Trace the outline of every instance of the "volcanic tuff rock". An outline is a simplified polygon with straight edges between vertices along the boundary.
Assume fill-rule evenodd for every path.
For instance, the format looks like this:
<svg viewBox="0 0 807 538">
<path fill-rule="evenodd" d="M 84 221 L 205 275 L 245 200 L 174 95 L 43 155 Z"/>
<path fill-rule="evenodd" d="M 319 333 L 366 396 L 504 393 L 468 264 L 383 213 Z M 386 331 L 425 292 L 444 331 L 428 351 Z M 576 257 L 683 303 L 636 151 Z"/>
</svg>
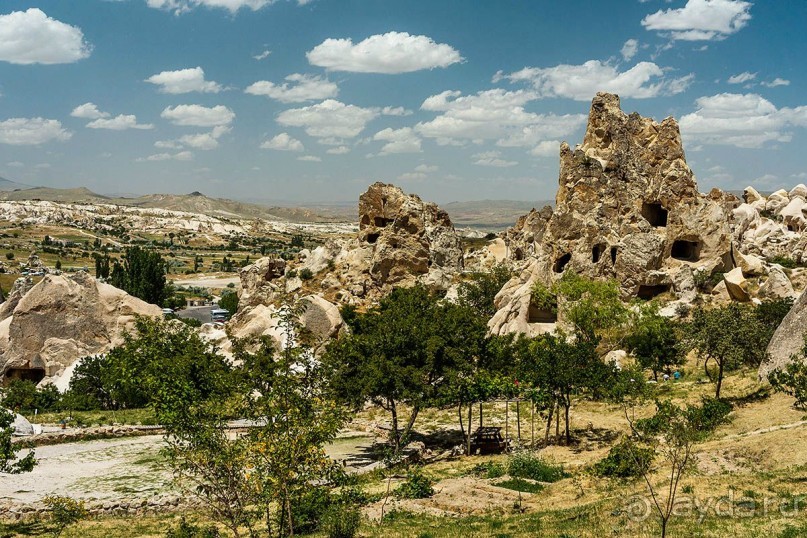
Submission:
<svg viewBox="0 0 807 538">
<path fill-rule="evenodd" d="M 621 111 L 618 96 L 600 92 L 593 100 L 583 144 L 573 149 L 566 143 L 561 144 L 559 185 L 554 212 L 532 212 L 504 235 L 514 259 L 523 257 L 527 260 L 524 270 L 500 292 L 496 299 L 497 313 L 488 325 L 494 333 L 520 331 L 545 321 L 542 313 L 531 307 L 528 295 L 535 281 L 550 285 L 568 269 L 592 278 L 614 278 L 620 285 L 623 297 L 651 298 L 665 292 L 681 295 L 679 271 L 727 272 L 733 268 L 732 241 L 728 210 L 739 205 L 739 201 L 718 191 L 703 195 L 698 192 L 694 175 L 686 162 L 677 122 L 671 117 L 659 123 L 634 113 L 627 115 Z"/>
<path fill-rule="evenodd" d="M 807 291 L 800 295 L 773 335 L 767 349 L 767 359 L 761 364 L 758 374 L 760 379 L 766 379 L 770 372 L 784 368 L 791 363 L 793 356 L 799 354 L 804 345 L 804 339 L 807 334 Z"/>
<path fill-rule="evenodd" d="M 69 380 L 74 363 L 81 357 L 102 353 L 121 343 L 123 334 L 132 330 L 135 315 L 161 316 L 161 309 L 129 295 L 122 290 L 101 282 L 84 272 L 80 272 L 70 277 L 58 275 L 47 275 L 19 299 L 10 316 L 0 322 L 0 373 L 10 377 L 29 370 L 36 370 L 47 379 L 54 380 L 63 374 Z"/>
</svg>

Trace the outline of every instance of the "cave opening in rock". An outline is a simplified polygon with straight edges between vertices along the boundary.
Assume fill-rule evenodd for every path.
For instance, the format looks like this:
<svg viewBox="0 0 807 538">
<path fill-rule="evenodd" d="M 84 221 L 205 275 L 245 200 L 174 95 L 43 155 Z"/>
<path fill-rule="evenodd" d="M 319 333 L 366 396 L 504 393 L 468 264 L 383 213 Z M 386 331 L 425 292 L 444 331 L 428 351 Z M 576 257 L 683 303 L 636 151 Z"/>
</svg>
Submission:
<svg viewBox="0 0 807 538">
<path fill-rule="evenodd" d="M 13 380 L 26 380 L 35 383 L 39 383 L 45 376 L 45 370 L 42 368 L 10 368 L 5 374 L 5 382 L 7 383 Z"/>
<path fill-rule="evenodd" d="M 523 250 L 519 247 L 514 252 L 514 257 L 516 261 L 520 261 L 524 259 L 524 254 Z"/>
<path fill-rule="evenodd" d="M 660 285 L 640 285 L 637 294 L 637 298 L 644 300 L 650 300 L 662 294 L 667 292 L 671 290 L 671 285 L 667 284 L 662 284 Z"/>
<path fill-rule="evenodd" d="M 375 217 L 374 218 L 374 225 L 377 227 L 382 228 L 387 226 L 393 220 L 382 218 L 384 217 L 377 216 Z"/>
<path fill-rule="evenodd" d="M 699 258 L 701 245 L 699 241 L 682 240 L 680 239 L 674 241 L 671 250 L 671 257 L 683 261 L 696 262 Z"/>
<path fill-rule="evenodd" d="M 543 308 L 531 303 L 528 310 L 528 323 L 557 323 L 557 313 L 551 309 Z"/>
<path fill-rule="evenodd" d="M 375 244 L 380 236 L 380 233 L 371 233 L 367 235 L 367 242 L 371 244 Z"/>
<path fill-rule="evenodd" d="M 641 215 L 654 227 L 666 227 L 668 219 L 668 211 L 658 202 L 649 203 L 646 202 L 642 204 Z"/>
<path fill-rule="evenodd" d="M 606 244 L 597 244 L 592 247 L 592 263 L 598 263 L 606 249 Z"/>
<path fill-rule="evenodd" d="M 618 248 L 614 246 L 615 247 L 611 247 L 610 252 L 610 256 L 612 264 L 616 264 L 618 251 Z"/>
<path fill-rule="evenodd" d="M 562 273 L 566 266 L 571 260 L 571 254 L 567 253 L 558 258 L 554 263 L 553 268 L 554 273 Z"/>
</svg>

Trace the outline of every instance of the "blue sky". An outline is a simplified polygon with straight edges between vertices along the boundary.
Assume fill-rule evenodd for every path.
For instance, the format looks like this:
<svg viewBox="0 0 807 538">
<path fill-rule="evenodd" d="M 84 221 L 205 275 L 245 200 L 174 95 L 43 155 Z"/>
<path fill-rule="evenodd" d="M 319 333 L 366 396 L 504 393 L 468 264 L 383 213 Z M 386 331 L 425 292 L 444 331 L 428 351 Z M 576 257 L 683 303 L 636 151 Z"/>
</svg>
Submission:
<svg viewBox="0 0 807 538">
<path fill-rule="evenodd" d="M 765 191 L 806 182 L 807 87 L 807 3 L 802 0 L 590 0 L 586 1 L 444 0 L 4 0 L 0 6 L 0 176 L 32 185 L 60 187 L 85 186 L 102 193 L 203 192 L 210 195 L 257 201 L 351 202 L 374 180 L 391 182 L 436 201 L 495 199 L 539 200 L 555 197 L 559 140 L 580 143 L 591 98 L 600 89 L 620 93 L 624 110 L 660 119 L 673 114 L 680 122 L 688 158 L 702 188 L 740 189 L 751 183 Z"/>
</svg>

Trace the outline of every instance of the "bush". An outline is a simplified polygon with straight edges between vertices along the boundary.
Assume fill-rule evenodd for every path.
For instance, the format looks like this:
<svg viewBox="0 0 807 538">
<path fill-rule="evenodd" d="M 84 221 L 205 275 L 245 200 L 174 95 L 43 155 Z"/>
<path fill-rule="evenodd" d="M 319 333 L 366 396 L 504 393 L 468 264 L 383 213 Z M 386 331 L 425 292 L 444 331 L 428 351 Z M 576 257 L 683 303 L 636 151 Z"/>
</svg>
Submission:
<svg viewBox="0 0 807 538">
<path fill-rule="evenodd" d="M 778 264 L 784 268 L 793 269 L 800 265 L 793 259 L 785 256 L 775 256 L 768 259 L 768 262 L 772 264 Z"/>
<path fill-rule="evenodd" d="M 328 538 L 354 538 L 357 534 L 361 524 L 361 516 L 359 511 L 354 508 L 349 508 L 342 506 L 333 506 L 325 515 L 323 523 L 324 529 L 326 531 Z"/>
<path fill-rule="evenodd" d="M 787 394 L 795 398 L 795 407 L 802 409 L 807 408 L 807 365 L 798 357 L 794 355 L 793 360 L 786 368 L 774 371 L 769 374 L 768 378 L 775 391 Z M 807 343 L 805 346 L 807 350 Z"/>
<path fill-rule="evenodd" d="M 649 448 L 640 447 L 628 439 L 625 439 L 611 448 L 607 456 L 595 464 L 594 469 L 594 474 L 601 477 L 622 478 L 634 478 L 639 477 L 648 470 L 654 457 L 654 451 Z"/>
<path fill-rule="evenodd" d="M 507 472 L 505 466 L 500 463 L 492 462 L 487 462 L 476 465 L 472 470 L 473 473 L 488 479 L 498 478 L 504 476 Z"/>
<path fill-rule="evenodd" d="M 529 493 L 537 493 L 543 490 L 544 486 L 538 483 L 525 480 L 521 478 L 511 478 L 511 479 L 495 483 L 496 486 L 520 492 Z"/>
<path fill-rule="evenodd" d="M 291 507 L 295 533 L 305 534 L 314 532 L 319 529 L 330 507 L 334 505 L 330 490 L 324 487 L 311 487 L 294 498 Z"/>
<path fill-rule="evenodd" d="M 433 481 L 424 475 L 420 468 L 414 468 L 408 472 L 406 481 L 399 486 L 395 492 L 396 496 L 400 498 L 411 499 L 418 499 L 431 497 L 434 493 L 433 485 Z"/>
<path fill-rule="evenodd" d="M 306 281 L 312 279 L 314 275 L 312 271 L 308 268 L 304 268 L 299 271 L 298 275 L 301 280 Z"/>
<path fill-rule="evenodd" d="M 45 411 L 57 410 L 61 401 L 61 395 L 58 390 L 54 385 L 50 384 L 38 389 L 34 383 L 28 380 L 14 379 L 9 384 L 4 391 L 2 401 L 3 405 L 8 408 L 24 412 L 33 412 L 34 410 Z"/>
<path fill-rule="evenodd" d="M 564 478 L 567 476 L 561 465 L 556 465 L 546 462 L 533 454 L 528 452 L 523 452 L 512 455 L 508 462 L 508 474 L 514 478 L 524 478 L 542 482 L 555 482 Z"/>
<path fill-rule="evenodd" d="M 182 517 L 177 527 L 170 529 L 166 534 L 166 538 L 219 538 L 221 535 L 217 529 L 213 526 L 203 527 L 188 523 L 186 519 Z"/>
<path fill-rule="evenodd" d="M 43 499 L 44 503 L 50 511 L 52 520 L 55 526 L 54 534 L 58 537 L 66 527 L 79 521 L 87 517 L 88 513 L 84 505 L 83 501 L 78 501 L 69 497 L 59 496 L 48 496 Z"/>
</svg>

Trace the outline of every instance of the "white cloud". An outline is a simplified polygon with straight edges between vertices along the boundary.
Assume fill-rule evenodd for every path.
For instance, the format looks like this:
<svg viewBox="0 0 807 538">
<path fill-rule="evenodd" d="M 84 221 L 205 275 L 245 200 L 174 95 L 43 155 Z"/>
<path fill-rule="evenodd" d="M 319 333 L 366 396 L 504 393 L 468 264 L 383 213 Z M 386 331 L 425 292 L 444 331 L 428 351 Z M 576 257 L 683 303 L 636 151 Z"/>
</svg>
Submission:
<svg viewBox="0 0 807 538">
<path fill-rule="evenodd" d="M 477 141 L 494 140 L 501 146 L 533 146 L 543 140 L 567 136 L 585 124 L 586 116 L 581 114 L 569 115 L 538 114 L 525 111 L 524 105 L 539 98 L 538 93 L 529 90 L 507 91 L 500 89 L 493 89 L 465 96 L 458 91 L 446 91 L 427 98 L 420 109 L 442 113 L 430 121 L 418 123 L 414 128 L 422 136 L 435 139 L 441 145 L 461 145 L 463 140 Z"/>
<path fill-rule="evenodd" d="M 308 135 L 318 138 L 354 138 L 363 131 L 368 122 L 378 117 L 379 111 L 375 109 L 368 109 L 352 105 L 348 105 L 332 99 L 328 99 L 318 104 L 284 111 L 278 115 L 277 122 L 282 125 L 298 127 L 303 127 Z"/>
<path fill-rule="evenodd" d="M 294 103 L 317 100 L 318 101 L 334 97 L 338 94 L 338 85 L 320 76 L 303 74 L 293 74 L 284 78 L 287 82 L 280 85 L 267 81 L 257 81 L 245 89 L 245 93 L 266 96 L 284 103 Z"/>
<path fill-rule="evenodd" d="M 326 150 L 327 155 L 328 154 L 337 155 L 341 155 L 349 153 L 351 151 L 349 147 L 343 145 L 341 146 L 333 147 Z"/>
<path fill-rule="evenodd" d="M 691 74 L 677 78 L 668 78 L 662 68 L 651 62 L 641 62 L 626 71 L 621 72 L 613 65 L 596 60 L 590 60 L 581 65 L 560 65 L 548 68 L 528 67 L 508 75 L 499 72 L 494 78 L 494 83 L 505 78 L 513 82 L 529 82 L 541 97 L 558 97 L 569 98 L 581 101 L 589 101 L 597 92 L 605 91 L 619 94 L 622 98 L 650 98 L 662 95 L 672 95 L 684 92 L 695 77 Z"/>
<path fill-rule="evenodd" d="M 745 83 L 750 82 L 756 79 L 757 73 L 751 73 L 747 71 L 742 73 L 729 77 L 727 81 L 730 84 L 741 84 Z"/>
<path fill-rule="evenodd" d="M 0 143 L 12 145 L 38 145 L 53 141 L 67 141 L 72 137 L 72 133 L 64 129 L 58 120 L 38 118 L 13 118 L 0 122 Z"/>
<path fill-rule="evenodd" d="M 692 41 L 715 40 L 721 40 L 737 32 L 746 26 L 751 18 L 749 11 L 752 6 L 750 2 L 739 0 L 688 0 L 684 8 L 660 10 L 645 17 L 641 23 L 647 30 L 656 31 L 675 40 Z"/>
<path fill-rule="evenodd" d="M 387 141 L 380 151 L 380 155 L 398 154 L 405 153 L 418 153 L 422 152 L 421 145 L 421 139 L 417 136 L 412 128 L 406 127 L 407 128 L 395 129 L 387 128 L 378 132 L 373 136 L 373 140 L 378 141 Z"/>
<path fill-rule="evenodd" d="M 624 44 L 620 52 L 622 56 L 625 61 L 629 61 L 637 54 L 639 46 L 639 42 L 635 39 L 628 39 Z"/>
<path fill-rule="evenodd" d="M 11 167 L 19 168 L 20 167 L 24 167 L 24 163 L 23 163 L 19 161 L 14 161 L 6 163 L 6 166 Z"/>
<path fill-rule="evenodd" d="M 15 64 L 58 64 L 75 62 L 89 56 L 91 52 L 91 46 L 85 42 L 82 31 L 77 27 L 69 25 L 49 17 L 39 9 L 31 8 L 26 11 L 15 11 L 5 15 L 0 15 L 0 60 Z"/>
<path fill-rule="evenodd" d="M 354 45 L 351 39 L 328 39 L 305 54 L 309 62 L 313 65 L 337 71 L 392 74 L 407 73 L 425 69 L 444 68 L 464 60 L 458 51 L 446 44 L 435 43 L 431 38 L 421 35 L 411 35 L 405 32 L 391 32 L 384 34 L 374 35 Z"/>
<path fill-rule="evenodd" d="M 496 151 L 486 151 L 488 152 L 477 153 L 471 157 L 475 159 L 474 164 L 482 166 L 497 167 L 503 168 L 515 166 L 519 163 L 515 161 L 509 161 L 501 158 L 500 152 Z"/>
<path fill-rule="evenodd" d="M 253 54 L 253 59 L 260 61 L 268 57 L 271 53 L 271 51 L 267 49 L 258 54 L 254 55 Z"/>
<path fill-rule="evenodd" d="M 787 129 L 795 127 L 807 127 L 807 106 L 777 109 L 773 103 L 756 94 L 741 94 L 724 93 L 712 96 L 702 97 L 696 100 L 697 110 L 680 118 L 679 124 L 683 136 L 697 143 L 738 146 L 744 148 L 758 148 L 769 142 L 789 142 L 793 136 Z"/>
<path fill-rule="evenodd" d="M 408 110 L 403 107 L 391 107 L 387 106 L 382 108 L 381 112 L 383 115 L 392 116 L 408 116 L 413 114 L 412 110 Z"/>
<path fill-rule="evenodd" d="M 427 178 L 427 174 L 420 172 L 407 172 L 399 175 L 397 179 L 403 181 L 417 181 L 422 180 Z"/>
<path fill-rule="evenodd" d="M 791 81 L 784 79 L 776 77 L 773 81 L 767 82 L 763 82 L 761 83 L 763 86 L 771 88 L 781 86 L 789 86 Z"/>
<path fill-rule="evenodd" d="M 100 111 L 95 103 L 88 102 L 74 108 L 70 115 L 77 118 L 92 119 L 96 119 L 109 117 L 111 114 Z"/>
<path fill-rule="evenodd" d="M 164 71 L 158 74 L 153 75 L 144 81 L 161 87 L 158 90 L 163 93 L 174 94 L 180 94 L 193 92 L 208 93 L 218 93 L 223 89 L 221 85 L 213 81 L 206 81 L 204 70 L 198 67 L 171 71 Z"/>
<path fill-rule="evenodd" d="M 185 126 L 210 127 L 230 124 L 236 116 L 231 109 L 222 105 L 218 105 L 213 107 L 206 107 L 194 104 L 192 105 L 180 105 L 173 107 L 167 107 L 161 112 L 161 117 L 169 120 L 176 125 Z"/>
<path fill-rule="evenodd" d="M 263 149 L 269 149 L 283 151 L 293 151 L 297 152 L 304 151 L 304 147 L 301 141 L 293 138 L 285 132 L 277 135 L 271 139 L 263 142 L 260 146 Z"/>
<path fill-rule="evenodd" d="M 103 117 L 90 122 L 86 126 L 87 128 L 96 129 L 118 130 L 119 131 L 131 129 L 137 129 L 146 130 L 155 128 L 153 124 L 138 124 L 137 119 L 135 115 L 126 115 L 122 114 L 111 118 Z"/>
<path fill-rule="evenodd" d="M 557 157 L 560 153 L 560 146 L 561 142 L 557 140 L 548 140 L 541 142 L 530 151 L 531 155 L 539 157 Z"/>
<path fill-rule="evenodd" d="M 316 156 L 308 155 L 304 156 L 302 156 L 297 159 L 298 161 L 311 162 L 321 162 L 321 158 Z"/>
<path fill-rule="evenodd" d="M 171 160 L 182 161 L 189 161 L 193 159 L 193 153 L 189 151 L 182 151 L 174 154 L 168 153 L 153 154 L 145 158 L 138 158 L 137 160 L 138 162 L 149 161 L 167 161 Z"/>
<path fill-rule="evenodd" d="M 436 171 L 440 168 L 439 167 L 435 165 L 431 165 L 421 164 L 422 165 L 418 165 L 415 169 L 416 172 L 427 173 L 431 173 Z"/>
<path fill-rule="evenodd" d="M 162 141 L 155 142 L 155 146 L 159 148 L 170 149 L 177 149 L 185 147 L 205 151 L 216 149 L 219 145 L 219 138 L 232 131 L 231 127 L 225 126 L 216 126 L 210 132 L 185 135 L 176 140 Z"/>
<path fill-rule="evenodd" d="M 33 166 L 37 169 L 48 169 L 52 168 L 52 165 L 49 163 L 40 163 Z"/>
<path fill-rule="evenodd" d="M 147 5 L 152 8 L 171 11 L 178 15 L 191 10 L 197 7 L 218 8 L 228 9 L 232 14 L 243 8 L 247 8 L 256 11 L 274 2 L 276 0 L 147 0 Z"/>
</svg>

